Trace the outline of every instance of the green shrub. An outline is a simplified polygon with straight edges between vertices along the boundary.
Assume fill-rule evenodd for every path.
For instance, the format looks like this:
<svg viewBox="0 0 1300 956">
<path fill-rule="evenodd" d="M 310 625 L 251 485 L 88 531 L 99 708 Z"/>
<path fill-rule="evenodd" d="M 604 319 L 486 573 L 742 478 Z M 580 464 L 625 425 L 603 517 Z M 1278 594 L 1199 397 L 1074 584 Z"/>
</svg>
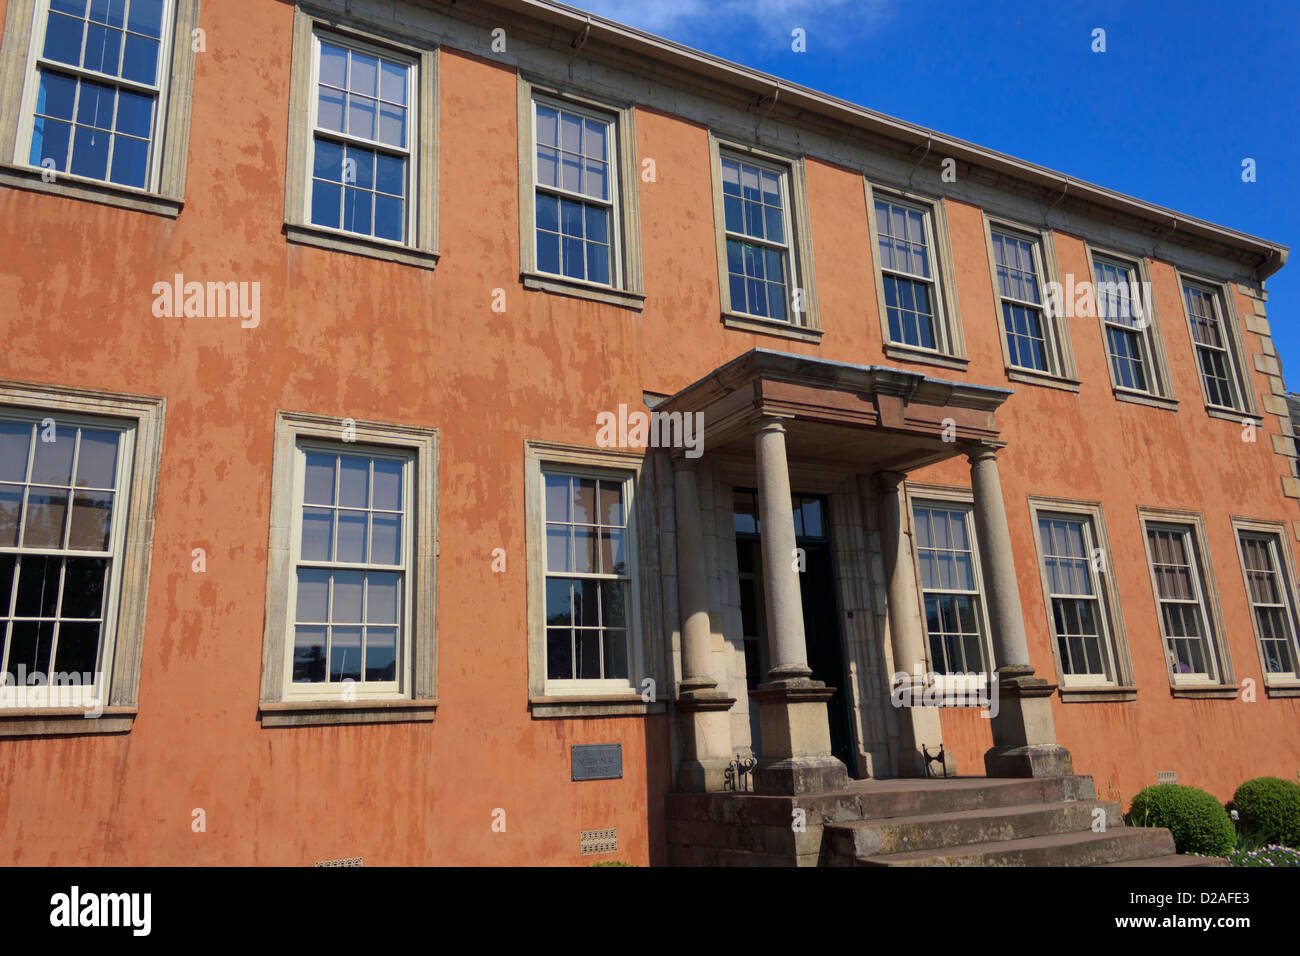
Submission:
<svg viewBox="0 0 1300 956">
<path fill-rule="evenodd" d="M 1233 796 L 1233 805 L 1239 816 L 1238 826 L 1241 831 L 1257 842 L 1300 848 L 1300 784 L 1276 777 L 1257 777 L 1242 783 Z"/>
<path fill-rule="evenodd" d="M 1178 852 L 1224 857 L 1235 846 L 1235 831 L 1229 813 L 1212 795 L 1194 787 L 1172 784 L 1149 786 L 1135 796 L 1126 819 L 1128 825 L 1143 827 L 1165 827 L 1171 831 Z"/>
</svg>

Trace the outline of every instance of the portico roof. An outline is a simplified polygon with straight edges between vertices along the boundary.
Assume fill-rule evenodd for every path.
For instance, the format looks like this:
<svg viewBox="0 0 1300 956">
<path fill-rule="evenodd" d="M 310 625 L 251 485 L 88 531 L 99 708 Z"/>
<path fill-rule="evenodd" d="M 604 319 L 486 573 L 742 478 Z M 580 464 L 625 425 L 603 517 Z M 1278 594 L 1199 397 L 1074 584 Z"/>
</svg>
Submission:
<svg viewBox="0 0 1300 956">
<path fill-rule="evenodd" d="M 948 381 L 912 371 L 885 366 L 852 364 L 764 349 L 754 349 L 732 359 L 654 407 L 656 412 L 702 413 L 705 454 L 732 452 L 752 455 L 754 423 L 773 416 L 786 423 L 788 453 L 792 460 L 840 465 L 859 465 L 868 470 L 906 470 L 948 458 L 975 444 L 1001 445 L 994 413 L 1013 392 L 1005 388 Z"/>
</svg>

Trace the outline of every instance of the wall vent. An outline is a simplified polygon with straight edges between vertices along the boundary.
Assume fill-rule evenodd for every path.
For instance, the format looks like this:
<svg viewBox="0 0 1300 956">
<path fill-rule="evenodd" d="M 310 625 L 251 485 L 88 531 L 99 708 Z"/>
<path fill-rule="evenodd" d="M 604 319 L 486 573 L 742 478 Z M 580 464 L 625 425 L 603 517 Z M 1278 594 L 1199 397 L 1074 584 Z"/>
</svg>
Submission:
<svg viewBox="0 0 1300 956">
<path fill-rule="evenodd" d="M 1156 776 L 1158 785 L 1169 784 L 1177 784 L 1177 771 L 1158 771 Z"/>
<path fill-rule="evenodd" d="M 618 851 L 618 843 L 617 828 L 607 828 L 609 829 L 587 830 L 580 831 L 580 846 L 582 855 L 590 855 L 614 853 Z"/>
<path fill-rule="evenodd" d="M 330 860 L 318 861 L 313 865 L 316 867 L 358 867 L 363 866 L 363 857 L 355 857 Z"/>
</svg>

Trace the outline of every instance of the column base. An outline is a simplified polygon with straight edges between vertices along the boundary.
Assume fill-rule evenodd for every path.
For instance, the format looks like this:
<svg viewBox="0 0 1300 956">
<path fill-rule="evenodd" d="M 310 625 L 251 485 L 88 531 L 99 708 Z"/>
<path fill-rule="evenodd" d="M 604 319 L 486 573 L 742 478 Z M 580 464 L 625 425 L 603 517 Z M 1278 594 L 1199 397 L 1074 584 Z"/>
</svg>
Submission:
<svg viewBox="0 0 1300 956">
<path fill-rule="evenodd" d="M 1057 687 L 1040 678 L 1034 677 L 1032 669 L 1022 665 L 998 669 L 997 696 L 990 708 L 994 746 L 985 753 L 986 774 L 991 777 L 1054 777 L 1074 774 L 1071 753 L 1057 742 L 1050 700 Z"/>
<path fill-rule="evenodd" d="M 832 756 L 807 756 L 770 760 L 762 758 L 753 772 L 754 788 L 757 794 L 788 796 L 838 790 L 846 787 L 849 779 L 846 766 L 840 760 Z"/>
<path fill-rule="evenodd" d="M 807 677 L 771 680 L 751 692 L 751 697 L 759 706 L 763 754 L 754 772 L 755 791 L 760 794 L 787 795 L 833 790 L 848 786 L 848 768 L 831 751 L 827 702 L 836 690 Z"/>
<path fill-rule="evenodd" d="M 676 704 L 682 720 L 683 742 L 683 756 L 674 777 L 678 792 L 718 792 L 724 789 L 726 770 L 732 759 L 730 748 L 731 744 L 728 712 L 736 700 L 710 686 L 702 686 L 680 692 Z"/>
<path fill-rule="evenodd" d="M 1008 777 L 1037 778 L 1069 776 L 1074 774 L 1071 753 L 1059 744 L 1036 744 L 1034 745 L 993 747 L 985 753 L 984 758 L 987 777 Z"/>
</svg>

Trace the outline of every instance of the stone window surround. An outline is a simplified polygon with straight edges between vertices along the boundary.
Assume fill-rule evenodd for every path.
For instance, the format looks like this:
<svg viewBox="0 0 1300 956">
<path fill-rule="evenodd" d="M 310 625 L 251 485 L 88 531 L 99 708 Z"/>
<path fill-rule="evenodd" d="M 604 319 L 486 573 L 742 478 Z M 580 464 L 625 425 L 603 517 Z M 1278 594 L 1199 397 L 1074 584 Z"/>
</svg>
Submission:
<svg viewBox="0 0 1300 956">
<path fill-rule="evenodd" d="M 975 518 L 975 502 L 973 489 L 952 486 L 928 484 L 905 480 L 903 486 L 906 503 L 903 532 L 907 539 L 914 571 L 921 616 L 921 632 L 927 668 L 933 669 L 934 663 L 931 657 L 930 637 L 925 624 L 925 608 L 924 589 L 915 537 L 914 514 L 917 504 L 960 507 L 967 511 L 967 528 L 971 549 L 976 591 L 979 596 L 979 611 L 978 622 L 986 673 L 992 673 L 1000 665 L 995 661 L 988 605 L 988 593 L 985 584 Z M 950 675 L 939 674 L 936 678 L 937 686 L 943 688 Z M 988 678 L 984 675 L 977 686 L 984 687 Z"/>
<path fill-rule="evenodd" d="M 1214 278 L 1176 267 L 1179 294 L 1184 318 L 1188 323 L 1190 337 L 1190 319 L 1183 290 L 1184 284 L 1189 283 L 1209 288 L 1216 293 L 1227 333 L 1227 343 L 1242 404 L 1242 408 L 1230 409 L 1210 404 L 1201 375 L 1195 339 L 1190 339 L 1193 362 L 1201 387 L 1207 414 L 1212 417 L 1221 418 L 1240 424 L 1244 418 L 1251 418 L 1262 424 L 1262 416 L 1250 377 L 1247 362 L 1248 355 L 1242 333 L 1242 323 L 1234 302 L 1235 292 L 1233 284 L 1227 280 Z"/>
<path fill-rule="evenodd" d="M 61 412 L 91 417 L 124 419 L 134 422 L 134 449 L 129 486 L 127 524 L 121 557 L 122 566 L 113 649 L 113 661 L 102 716 L 89 718 L 80 710 L 70 713 L 67 708 L 6 708 L 0 711 L 0 737 L 129 733 L 137 713 L 157 491 L 166 399 L 62 386 L 0 381 L 0 405 L 17 407 L 27 410 Z"/>
<path fill-rule="evenodd" d="M 433 721 L 437 706 L 437 553 L 438 429 L 424 427 L 367 422 L 280 410 L 276 412 L 267 567 L 266 611 L 259 710 L 262 727 Z M 412 642 L 412 685 L 401 698 L 342 700 L 338 695 L 316 699 L 286 696 L 284 674 L 291 614 L 288 604 L 291 577 L 295 572 L 290 538 L 295 524 L 294 473 L 299 440 L 306 438 L 342 443 L 345 425 L 355 429 L 355 444 L 398 447 L 415 453 L 415 513 L 411 521 L 414 537 L 414 566 L 406 573 L 414 623 L 406 639 Z"/>
<path fill-rule="evenodd" d="M 529 709 L 533 718 L 626 716 L 663 713 L 671 676 L 655 674 L 653 662 L 661 659 L 655 648 L 656 636 L 648 632 L 653 615 L 647 612 L 654 595 L 658 566 L 651 553 L 654 530 L 652 491 L 648 488 L 645 456 L 642 452 L 585 447 L 538 440 L 524 440 L 525 544 L 527 571 L 527 637 Z M 544 583 L 544 540 L 543 467 L 551 465 L 630 477 L 633 491 L 628 507 L 628 553 L 634 558 L 630 608 L 629 689 L 624 693 L 548 695 L 545 666 Z M 655 680 L 657 700 L 645 701 L 641 695 L 641 680 L 647 676 Z"/>
<path fill-rule="evenodd" d="M 1198 512 L 1137 506 L 1143 558 L 1149 573 L 1155 620 L 1155 632 L 1166 667 L 1172 697 L 1234 699 L 1238 692 L 1235 674 L 1225 640 L 1225 631 L 1203 515 Z M 1147 527 L 1150 523 L 1180 525 L 1190 528 L 1196 551 L 1195 555 L 1202 592 L 1205 600 L 1210 653 L 1214 654 L 1219 672 L 1218 683 L 1178 684 L 1169 665 L 1168 651 L 1160 616 L 1159 595 L 1147 537 Z"/>
<path fill-rule="evenodd" d="M 1244 558 L 1241 552 L 1240 532 L 1275 536 L 1277 551 L 1281 557 L 1278 573 L 1283 579 L 1283 584 L 1289 604 L 1293 631 L 1293 654 L 1300 650 L 1295 645 L 1300 642 L 1300 594 L 1297 590 L 1296 568 L 1291 550 L 1286 544 L 1288 538 L 1287 527 L 1284 522 L 1233 516 L 1231 521 L 1242 573 L 1248 611 L 1250 615 L 1265 690 L 1269 697 L 1300 697 L 1300 680 L 1272 678 L 1265 666 L 1258 625 L 1250 599 L 1249 583 L 1246 573 Z"/>
<path fill-rule="evenodd" d="M 139 189 L 59 171 L 53 182 L 46 182 L 41 168 L 32 166 L 16 152 L 30 137 L 22 131 L 30 119 L 35 96 L 32 41 L 37 12 L 46 10 L 45 0 L 9 0 L 0 50 L 0 166 L 0 185 L 49 193 L 174 218 L 178 216 L 184 202 L 196 55 L 193 49 L 191 35 L 198 24 L 200 0 L 174 0 L 174 20 L 170 44 L 171 64 L 160 64 L 160 71 L 170 69 L 160 93 L 160 129 L 155 129 L 153 148 L 162 152 L 155 189 Z"/>
<path fill-rule="evenodd" d="M 1034 535 L 1050 643 L 1055 663 L 1059 693 L 1063 702 L 1110 701 L 1136 700 L 1137 690 L 1128 640 L 1102 504 L 1098 502 L 1030 495 L 1028 499 L 1032 531 Z M 1095 574 L 1100 582 L 1100 592 L 1097 596 L 1100 603 L 1115 670 L 1115 680 L 1095 685 L 1077 684 L 1067 686 L 1052 620 L 1051 591 L 1043 557 L 1043 547 L 1038 527 L 1039 517 L 1059 515 L 1084 519 L 1091 525 L 1094 546 L 1102 550 L 1106 566 Z"/>
<path fill-rule="evenodd" d="M 1114 396 L 1118 400 L 1176 411 L 1179 403 L 1173 392 L 1172 378 L 1167 359 L 1167 352 L 1153 296 L 1146 291 L 1153 289 L 1147 258 L 1144 254 L 1114 245 L 1104 246 L 1085 240 L 1085 251 L 1088 269 L 1087 282 L 1095 285 L 1096 277 L 1095 257 L 1100 257 L 1133 267 L 1143 290 L 1143 309 L 1148 322 L 1143 334 L 1148 345 L 1151 367 L 1147 371 L 1155 380 L 1156 387 L 1149 392 L 1143 392 L 1116 385 L 1106 335 L 1106 323 L 1101 314 L 1101 307 L 1094 288 L 1094 305 L 1101 334 L 1101 344 Z"/>
<path fill-rule="evenodd" d="M 438 262 L 438 46 L 432 39 L 407 33 L 401 34 L 350 12 L 343 14 L 299 2 L 294 11 L 285 192 L 284 232 L 288 241 L 324 249 L 361 255 L 432 270 Z M 416 128 L 411 139 L 415 188 L 414 237 L 401 243 L 311 224 L 309 211 L 310 179 L 309 167 L 314 133 L 310 121 L 314 96 L 314 39 L 317 33 L 387 49 L 415 61 L 418 87 L 414 97 L 416 109 L 409 112 Z"/>
<path fill-rule="evenodd" d="M 955 259 L 951 245 L 945 196 L 919 192 L 911 187 L 894 186 L 879 179 L 863 176 L 867 221 L 870 239 L 870 254 L 874 272 L 878 318 L 880 323 L 884 353 L 890 358 L 966 371 L 969 364 L 957 295 L 954 265 Z M 890 337 L 874 199 L 878 193 L 883 197 L 925 207 L 929 211 L 934 248 L 930 250 L 934 265 L 934 280 L 938 287 L 936 323 L 936 331 L 944 344 L 943 349 L 929 350 L 893 342 Z"/>
<path fill-rule="evenodd" d="M 517 76 L 517 118 L 520 248 L 521 281 L 525 289 L 581 298 L 640 311 L 645 301 L 641 239 L 641 227 L 634 105 L 631 100 L 615 101 L 588 91 L 570 82 L 555 82 L 518 71 Z M 616 131 L 617 163 L 613 164 L 617 176 L 619 233 L 617 237 L 620 285 L 605 285 L 538 271 L 536 261 L 534 102 L 534 96 L 571 103 L 576 106 L 612 116 Z"/>
<path fill-rule="evenodd" d="M 1045 294 L 1048 283 L 1060 283 L 1059 265 L 1056 255 L 1053 231 L 1049 228 L 1032 226 L 982 210 L 982 214 L 999 337 L 1007 378 L 1013 381 L 1078 392 L 1080 383 L 1074 356 L 1068 321 L 1062 316 L 1050 315 Z M 1040 292 L 1044 299 L 1042 316 L 1050 359 L 1055 368 L 1043 372 L 1012 365 L 1007 345 L 1005 327 L 1001 309 L 1001 296 L 992 236 L 995 229 L 1037 242 L 1043 274 L 1039 276 Z"/>
<path fill-rule="evenodd" d="M 759 146 L 742 138 L 725 135 L 710 127 L 708 136 L 722 322 L 726 328 L 815 343 L 820 343 L 823 333 L 820 321 L 811 229 L 805 158 Z M 781 168 L 787 175 L 790 208 L 787 213 L 794 233 L 790 242 L 791 270 L 795 288 L 803 290 L 802 322 L 784 321 L 751 315 L 736 310 L 731 301 L 727 263 L 725 214 L 722 186 L 721 155 L 723 151 Z"/>
</svg>

